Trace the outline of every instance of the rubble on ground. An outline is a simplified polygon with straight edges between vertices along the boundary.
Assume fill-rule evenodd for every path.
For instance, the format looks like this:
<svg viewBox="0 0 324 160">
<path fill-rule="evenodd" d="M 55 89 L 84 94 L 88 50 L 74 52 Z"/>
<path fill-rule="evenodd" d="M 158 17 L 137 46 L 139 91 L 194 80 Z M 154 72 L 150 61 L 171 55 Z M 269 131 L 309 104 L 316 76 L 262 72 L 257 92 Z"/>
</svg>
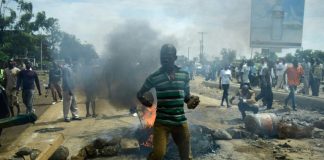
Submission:
<svg viewBox="0 0 324 160">
<path fill-rule="evenodd" d="M 67 159 L 69 155 L 69 151 L 67 147 L 61 146 L 53 153 L 53 155 L 48 159 L 51 160 L 67 160 Z"/>
<path fill-rule="evenodd" d="M 13 160 L 18 160 L 22 159 L 23 160 L 28 159 L 33 160 L 37 159 L 38 155 L 42 152 L 41 151 L 37 149 L 33 149 L 28 147 L 23 147 L 19 149 L 15 154 L 12 159 Z"/>
</svg>

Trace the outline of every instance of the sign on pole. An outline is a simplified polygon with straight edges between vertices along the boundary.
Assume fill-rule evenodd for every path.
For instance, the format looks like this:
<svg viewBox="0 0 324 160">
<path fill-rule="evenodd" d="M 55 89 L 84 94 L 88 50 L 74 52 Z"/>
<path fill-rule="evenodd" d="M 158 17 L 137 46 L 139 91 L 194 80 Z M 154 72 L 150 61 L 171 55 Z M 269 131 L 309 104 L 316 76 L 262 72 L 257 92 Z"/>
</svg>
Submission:
<svg viewBox="0 0 324 160">
<path fill-rule="evenodd" d="M 300 48 L 302 43 L 303 24 L 304 12 L 304 8 L 305 0 L 252 0 L 251 13 L 250 46 L 253 48 Z"/>
</svg>

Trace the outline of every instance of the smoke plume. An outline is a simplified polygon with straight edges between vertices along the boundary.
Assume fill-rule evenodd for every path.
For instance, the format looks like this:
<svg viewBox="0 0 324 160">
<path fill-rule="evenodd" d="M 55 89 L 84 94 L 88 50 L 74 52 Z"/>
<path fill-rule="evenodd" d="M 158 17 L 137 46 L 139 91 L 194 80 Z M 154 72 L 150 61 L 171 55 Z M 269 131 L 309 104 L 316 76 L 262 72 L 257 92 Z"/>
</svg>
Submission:
<svg viewBox="0 0 324 160">
<path fill-rule="evenodd" d="M 160 64 L 159 55 L 160 48 L 163 44 L 164 38 L 147 23 L 142 21 L 128 21 L 128 22 L 116 28 L 108 37 L 106 48 L 106 54 L 107 58 L 105 66 L 105 72 L 110 101 L 114 104 L 119 106 L 128 107 L 136 102 L 136 94 L 148 75 L 158 69 Z"/>
</svg>

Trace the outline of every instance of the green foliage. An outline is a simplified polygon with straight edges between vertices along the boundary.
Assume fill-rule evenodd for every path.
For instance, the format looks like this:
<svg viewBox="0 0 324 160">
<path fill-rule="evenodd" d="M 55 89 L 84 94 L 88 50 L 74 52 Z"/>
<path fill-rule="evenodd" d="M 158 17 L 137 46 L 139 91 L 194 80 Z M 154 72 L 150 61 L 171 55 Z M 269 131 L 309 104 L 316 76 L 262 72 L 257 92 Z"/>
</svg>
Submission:
<svg viewBox="0 0 324 160">
<path fill-rule="evenodd" d="M 80 59 L 87 60 L 99 57 L 91 44 L 83 44 L 73 35 L 68 34 L 63 32 L 62 35 L 62 39 L 60 45 L 60 54 L 62 57 L 63 58 L 70 58 L 73 60 L 82 60 Z"/>
<path fill-rule="evenodd" d="M 42 45 L 43 56 L 45 60 L 51 58 L 50 54 L 59 52 L 58 51 L 57 47 L 60 39 L 59 34 L 59 29 L 58 20 L 54 18 L 47 18 L 44 11 L 38 13 L 34 17 L 33 10 L 33 6 L 31 2 L 27 2 L 23 0 L 14 0 L 15 5 L 12 4 L 8 5 L 8 1 L 1 0 L 0 3 L 0 51 L 10 57 L 17 57 L 15 56 L 23 57 L 27 56 L 30 57 L 34 57 L 39 60 L 40 58 L 41 47 Z M 19 13 L 19 17 L 17 17 L 17 13 Z"/>
<path fill-rule="evenodd" d="M 236 58 L 236 51 L 231 49 L 226 49 L 224 47 L 221 51 L 222 59 L 222 66 L 227 65 L 228 65 L 233 62 L 234 62 L 234 61 Z"/>
</svg>

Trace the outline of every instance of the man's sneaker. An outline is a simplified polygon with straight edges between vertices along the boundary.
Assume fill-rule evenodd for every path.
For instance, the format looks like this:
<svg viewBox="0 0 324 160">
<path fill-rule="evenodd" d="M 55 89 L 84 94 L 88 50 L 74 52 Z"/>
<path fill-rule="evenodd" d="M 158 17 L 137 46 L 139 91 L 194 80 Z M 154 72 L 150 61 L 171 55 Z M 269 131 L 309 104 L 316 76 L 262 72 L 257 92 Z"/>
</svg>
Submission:
<svg viewBox="0 0 324 160">
<path fill-rule="evenodd" d="M 138 116 L 137 113 L 133 113 L 132 115 L 133 117 L 137 117 Z"/>
<path fill-rule="evenodd" d="M 72 120 L 79 120 L 77 121 L 83 120 L 79 117 L 73 117 Z"/>
<path fill-rule="evenodd" d="M 90 117 L 92 115 L 90 114 L 86 114 L 86 117 Z"/>
<path fill-rule="evenodd" d="M 295 108 L 293 108 L 293 111 L 297 111 L 297 109 Z"/>
<path fill-rule="evenodd" d="M 63 99 L 58 100 L 61 102 L 63 102 Z"/>
<path fill-rule="evenodd" d="M 55 100 L 54 102 L 53 100 L 52 105 L 56 104 Z"/>
<path fill-rule="evenodd" d="M 65 117 L 64 122 L 70 122 L 71 121 L 70 118 L 66 118 Z"/>
</svg>

